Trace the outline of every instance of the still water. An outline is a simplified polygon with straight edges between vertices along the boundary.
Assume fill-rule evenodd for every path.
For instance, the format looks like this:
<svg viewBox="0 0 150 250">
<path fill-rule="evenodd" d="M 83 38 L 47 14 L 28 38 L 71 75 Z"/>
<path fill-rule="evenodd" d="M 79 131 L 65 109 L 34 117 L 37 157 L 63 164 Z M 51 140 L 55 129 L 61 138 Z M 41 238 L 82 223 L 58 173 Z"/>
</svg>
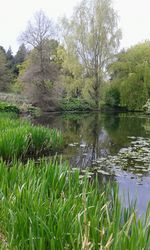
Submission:
<svg viewBox="0 0 150 250">
<path fill-rule="evenodd" d="M 147 206 L 150 200 L 150 116 L 145 116 L 141 114 L 115 114 L 93 113 L 82 114 L 46 114 L 38 118 L 35 122 L 47 126 L 60 129 L 62 131 L 65 143 L 65 147 L 62 153 L 63 159 L 68 160 L 72 167 L 78 167 L 83 171 L 89 167 L 94 171 L 97 171 L 99 176 L 99 180 L 105 182 L 109 180 L 118 182 L 119 187 L 120 197 L 125 201 L 124 204 L 128 206 L 128 196 L 130 196 L 130 200 L 134 202 L 136 200 L 137 209 L 140 214 L 146 211 Z"/>
</svg>

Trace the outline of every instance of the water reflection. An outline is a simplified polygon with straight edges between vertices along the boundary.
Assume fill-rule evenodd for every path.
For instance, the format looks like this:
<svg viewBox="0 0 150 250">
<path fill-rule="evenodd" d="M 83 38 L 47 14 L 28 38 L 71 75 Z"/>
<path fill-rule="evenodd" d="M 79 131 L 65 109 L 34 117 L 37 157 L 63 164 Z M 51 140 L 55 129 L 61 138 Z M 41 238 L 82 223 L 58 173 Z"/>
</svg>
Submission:
<svg viewBox="0 0 150 250">
<path fill-rule="evenodd" d="M 150 133 L 150 119 L 149 117 L 136 114 L 112 114 L 91 113 L 87 114 L 63 114 L 45 115 L 39 118 L 34 122 L 43 124 L 50 127 L 54 127 L 62 130 L 65 143 L 65 148 L 63 152 L 63 158 L 68 160 L 73 167 L 77 167 L 83 169 L 90 166 L 90 167 L 95 169 L 95 160 L 117 155 L 120 149 L 125 148 L 130 146 L 132 140 L 128 137 L 149 137 Z M 150 195 L 148 191 L 150 184 L 150 172 L 146 171 L 139 175 L 129 166 L 126 170 L 108 163 L 102 166 L 100 162 L 102 172 L 110 175 L 99 174 L 100 181 L 116 180 L 119 185 L 121 193 L 130 191 L 131 198 L 137 197 L 137 205 L 141 211 L 145 210 L 150 199 Z"/>
</svg>

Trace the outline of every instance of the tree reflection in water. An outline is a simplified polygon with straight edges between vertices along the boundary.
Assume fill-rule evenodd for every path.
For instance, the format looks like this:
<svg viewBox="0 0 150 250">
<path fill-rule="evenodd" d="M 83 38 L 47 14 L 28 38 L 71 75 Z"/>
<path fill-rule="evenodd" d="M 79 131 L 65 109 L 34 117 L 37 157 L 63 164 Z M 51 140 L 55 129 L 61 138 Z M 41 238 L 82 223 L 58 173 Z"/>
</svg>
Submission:
<svg viewBox="0 0 150 250">
<path fill-rule="evenodd" d="M 150 120 L 147 116 L 143 116 L 138 114 L 106 114 L 102 113 L 72 114 L 47 114 L 42 117 L 40 117 L 33 122 L 38 123 L 62 130 L 65 144 L 65 147 L 62 153 L 64 160 L 68 160 L 73 167 L 77 167 L 83 170 L 87 167 L 91 167 L 94 171 L 95 165 L 95 160 L 111 155 L 117 155 L 120 149 L 128 147 L 130 144 L 129 136 L 142 137 L 149 137 L 150 133 L 148 129 L 150 126 Z M 98 166 L 103 170 L 111 175 L 107 175 L 98 173 L 98 178 L 100 183 L 116 180 L 119 186 L 121 196 L 125 192 L 126 201 L 128 198 L 128 191 L 132 199 L 137 198 L 137 202 L 139 210 L 144 211 L 146 210 L 147 204 L 150 199 L 149 189 L 150 181 L 150 174 L 148 173 L 139 178 L 135 173 L 131 173 L 128 169 L 125 171 L 121 169 L 111 168 L 111 162 L 108 166 L 104 164 L 103 167 L 99 163 Z M 127 204 L 127 201 L 124 203 Z"/>
</svg>

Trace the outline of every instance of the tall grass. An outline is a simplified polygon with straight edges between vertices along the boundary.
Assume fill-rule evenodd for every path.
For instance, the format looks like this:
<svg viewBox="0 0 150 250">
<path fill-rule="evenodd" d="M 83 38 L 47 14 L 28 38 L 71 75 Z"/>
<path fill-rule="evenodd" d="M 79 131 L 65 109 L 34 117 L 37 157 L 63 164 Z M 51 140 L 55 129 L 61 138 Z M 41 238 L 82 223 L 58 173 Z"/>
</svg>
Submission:
<svg viewBox="0 0 150 250">
<path fill-rule="evenodd" d="M 43 159 L 39 165 L 36 167 L 34 161 L 30 161 L 25 165 L 16 162 L 9 170 L 3 161 L 0 162 L 0 196 L 1 200 L 0 207 L 0 232 L 4 239 L 3 244 L 4 247 L 10 249 L 32 250 L 65 249 L 85 250 L 89 249 L 114 250 L 150 250 L 150 230 L 148 212 L 144 221 L 137 219 L 134 209 L 132 210 L 122 208 L 118 198 L 118 191 L 116 186 L 111 189 L 110 185 L 101 188 L 98 181 L 88 181 L 86 177 L 81 180 L 78 171 L 72 173 L 66 165 L 56 163 L 46 163 Z"/>
<path fill-rule="evenodd" d="M 31 124 L 28 122 L 22 121 L 18 119 L 6 118 L 6 117 L 0 119 L 0 156 L 5 160 L 11 160 L 14 158 L 19 158 L 23 159 L 30 156 L 40 156 L 46 154 L 50 154 L 50 153 L 60 149 L 62 145 L 62 136 L 61 132 L 60 132 L 55 129 L 50 129 L 45 127 L 39 126 L 35 126 Z"/>
</svg>

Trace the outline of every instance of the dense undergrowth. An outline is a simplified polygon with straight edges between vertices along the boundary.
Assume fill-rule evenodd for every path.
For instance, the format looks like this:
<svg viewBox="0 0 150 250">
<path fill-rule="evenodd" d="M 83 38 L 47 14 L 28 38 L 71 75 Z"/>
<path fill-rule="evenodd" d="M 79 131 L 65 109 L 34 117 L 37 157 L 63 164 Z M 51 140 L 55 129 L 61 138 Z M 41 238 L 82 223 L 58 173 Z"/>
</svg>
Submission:
<svg viewBox="0 0 150 250">
<path fill-rule="evenodd" d="M 0 160 L 0 194 L 1 198 L 0 213 L 0 234 L 4 237 L 1 241 L 1 249 L 22 249 L 20 250 L 35 249 L 43 250 L 50 249 L 105 249 L 119 250 L 123 249 L 134 250 L 139 250 L 143 249 L 148 250 L 150 247 L 150 231 L 148 214 L 143 222 L 136 218 L 135 209 L 123 209 L 118 198 L 118 191 L 115 185 L 112 190 L 112 186 L 108 185 L 102 187 L 97 180 L 90 182 L 86 176 L 81 181 L 79 171 L 71 172 L 67 165 L 55 163 L 48 163 L 41 159 L 41 163 L 37 166 L 34 161 L 30 161 L 25 165 L 14 161 L 12 168 L 8 168 L 4 162 Z"/>
</svg>

